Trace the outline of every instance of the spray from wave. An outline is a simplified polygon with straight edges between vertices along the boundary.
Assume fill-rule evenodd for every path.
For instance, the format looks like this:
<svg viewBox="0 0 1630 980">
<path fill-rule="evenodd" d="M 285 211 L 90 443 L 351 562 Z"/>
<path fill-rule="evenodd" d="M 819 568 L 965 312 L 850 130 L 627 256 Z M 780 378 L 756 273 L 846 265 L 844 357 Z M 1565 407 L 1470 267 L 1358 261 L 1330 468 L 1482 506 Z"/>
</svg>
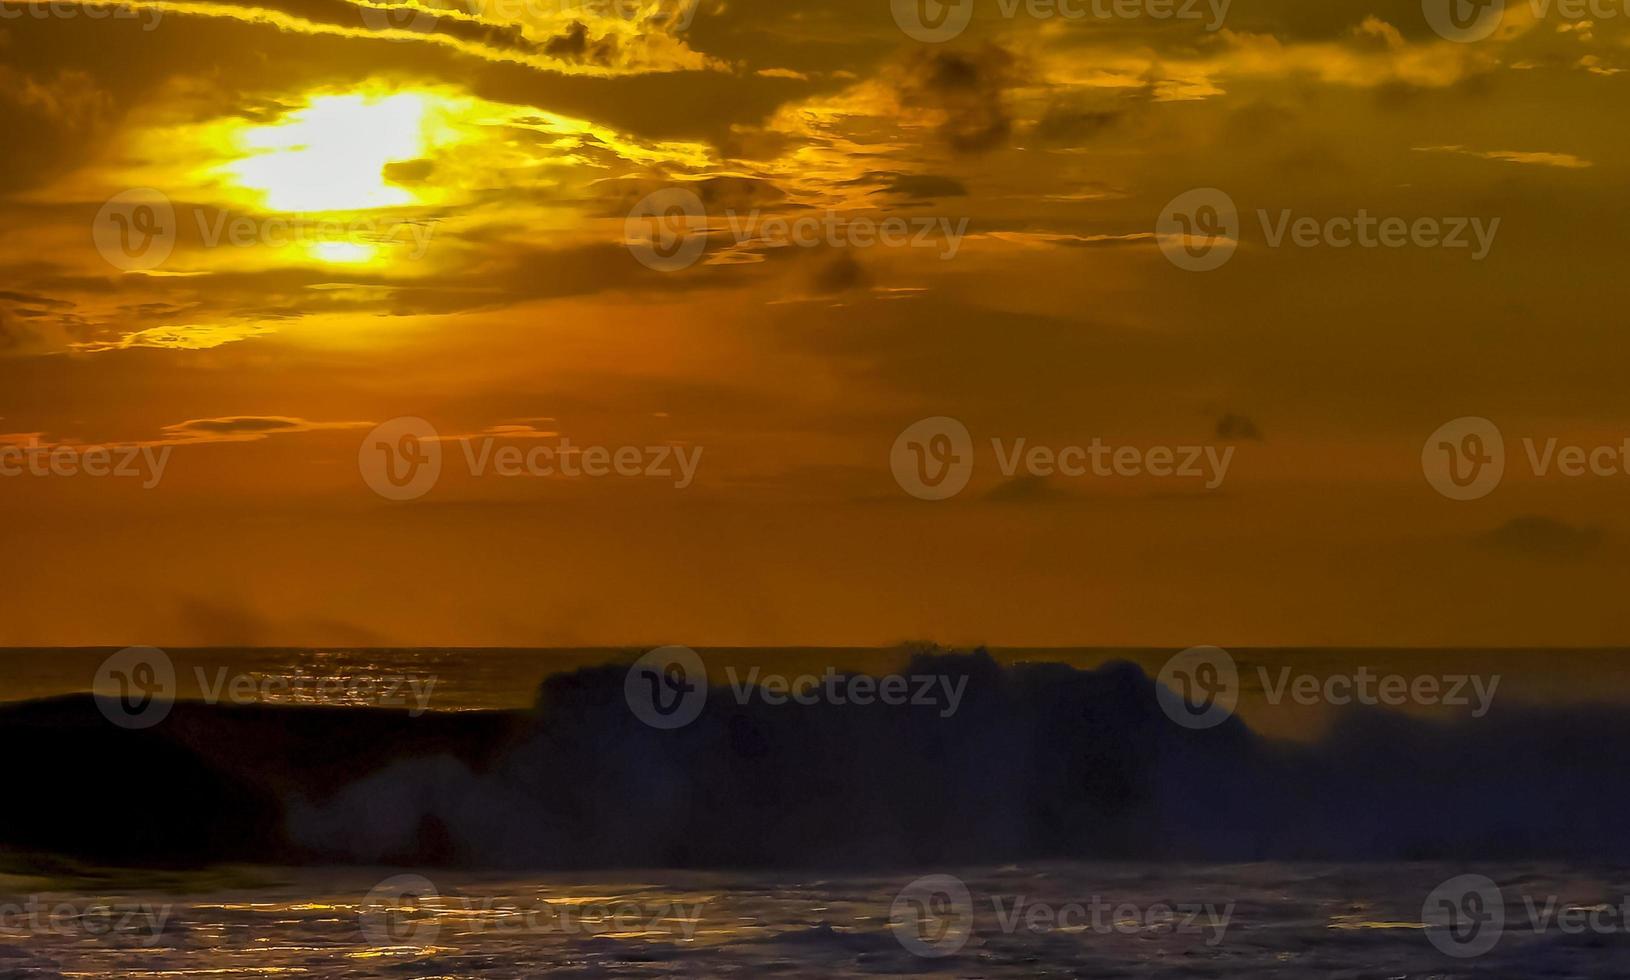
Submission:
<svg viewBox="0 0 1630 980">
<path fill-rule="evenodd" d="M 400 760 L 317 800 L 295 794 L 287 808 L 287 834 L 299 849 L 321 860 L 530 868 L 946 865 L 1054 858 L 1265 859 L 1616 858 L 1630 851 L 1620 825 L 1630 791 L 1620 747 L 1630 735 L 1630 715 L 1609 709 L 1513 709 L 1451 725 L 1376 711 L 1352 710 L 1317 744 L 1290 744 L 1259 738 L 1235 717 L 1207 731 L 1179 727 L 1159 708 L 1155 683 L 1136 666 L 1117 662 L 1089 672 L 1047 662 L 1002 666 L 984 653 L 918 655 L 905 671 L 966 686 L 957 711 L 947 717 L 938 705 L 744 703 L 726 687 L 713 687 L 696 722 L 666 732 L 640 722 L 623 698 L 626 667 L 611 665 L 552 676 L 542 684 L 532 722 L 513 744 L 480 767 L 446 754 Z"/>
</svg>

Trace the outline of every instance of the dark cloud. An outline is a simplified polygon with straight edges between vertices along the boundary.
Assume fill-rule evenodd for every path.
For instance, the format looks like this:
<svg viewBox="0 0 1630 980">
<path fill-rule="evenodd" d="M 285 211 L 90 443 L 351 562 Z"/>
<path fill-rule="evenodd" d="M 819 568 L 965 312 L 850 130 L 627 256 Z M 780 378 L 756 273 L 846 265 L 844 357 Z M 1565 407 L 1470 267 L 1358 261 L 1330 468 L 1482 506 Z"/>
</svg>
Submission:
<svg viewBox="0 0 1630 980">
<path fill-rule="evenodd" d="M 1230 413 L 1219 418 L 1216 425 L 1216 434 L 1218 438 L 1229 440 L 1242 440 L 1261 441 L 1262 436 L 1258 427 L 1254 421 L 1244 416 Z"/>
<path fill-rule="evenodd" d="M 861 264 L 848 254 L 841 254 L 831 261 L 820 265 L 813 278 L 812 286 L 818 294 L 834 294 L 865 286 L 870 282 Z"/>
<path fill-rule="evenodd" d="M 435 165 L 433 161 L 426 159 L 388 163 L 383 168 L 382 175 L 384 179 L 395 184 L 406 185 L 421 183 L 428 179 L 434 171 Z"/>
<path fill-rule="evenodd" d="M 916 200 L 929 200 L 942 197 L 967 196 L 968 190 L 960 180 L 946 176 L 930 174 L 913 174 L 890 171 L 872 171 L 852 180 L 843 183 L 847 185 L 876 185 L 879 189 L 873 193 L 897 194 Z"/>
<path fill-rule="evenodd" d="M 981 499 L 994 503 L 1032 504 L 1059 501 L 1069 499 L 1070 495 L 1056 487 L 1048 477 L 1039 475 L 1024 475 L 1011 478 L 986 491 Z"/>
<path fill-rule="evenodd" d="M 545 42 L 543 49 L 546 54 L 575 63 L 586 63 L 607 66 L 613 64 L 617 57 L 618 48 L 615 38 L 610 36 L 590 40 L 586 24 L 575 20 L 566 32 Z"/>
<path fill-rule="evenodd" d="M 1033 141 L 1040 144 L 1059 146 L 1075 146 L 1085 144 L 1107 133 L 1124 119 L 1126 114 L 1124 110 L 1104 109 L 1091 109 L 1068 103 L 1050 104 L 1029 131 Z"/>
<path fill-rule="evenodd" d="M 901 82 L 900 98 L 903 105 L 933 111 L 941 117 L 937 132 L 958 153 L 981 153 L 1006 143 L 1014 126 L 1006 102 L 1005 90 L 1017 84 L 1016 60 L 1009 52 L 992 43 L 974 51 L 936 50 L 919 52 L 907 61 L 905 79 Z"/>
<path fill-rule="evenodd" d="M 1556 519 L 1538 515 L 1523 515 L 1511 519 L 1498 528 L 1480 537 L 1479 543 L 1514 555 L 1565 560 L 1576 560 L 1585 558 L 1599 549 L 1606 536 L 1601 528 L 1590 526 L 1575 526 Z"/>
<path fill-rule="evenodd" d="M 38 340 L 38 335 L 31 329 L 15 321 L 12 315 L 4 308 L 0 306 L 0 351 L 11 354 L 21 353 L 32 347 Z"/>
</svg>

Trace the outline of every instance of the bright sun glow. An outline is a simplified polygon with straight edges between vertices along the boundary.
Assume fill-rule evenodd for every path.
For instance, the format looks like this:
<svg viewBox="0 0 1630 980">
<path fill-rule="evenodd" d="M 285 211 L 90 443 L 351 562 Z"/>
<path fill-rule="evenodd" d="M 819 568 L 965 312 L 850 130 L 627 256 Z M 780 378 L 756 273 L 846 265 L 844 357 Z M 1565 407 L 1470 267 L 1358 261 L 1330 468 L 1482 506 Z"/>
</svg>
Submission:
<svg viewBox="0 0 1630 980">
<path fill-rule="evenodd" d="M 357 95 L 335 95 L 314 97 L 307 106 L 289 113 L 279 123 L 245 130 L 241 142 L 252 153 L 227 167 L 241 185 L 264 193 L 267 208 L 290 212 L 347 211 L 417 204 L 413 191 L 386 181 L 385 166 L 420 159 L 426 151 L 429 97 L 414 92 L 373 98 Z"/>
<path fill-rule="evenodd" d="M 313 243 L 309 248 L 309 252 L 312 256 L 328 262 L 337 263 L 365 263 L 375 258 L 378 250 L 371 245 L 349 242 L 329 241 Z"/>
</svg>

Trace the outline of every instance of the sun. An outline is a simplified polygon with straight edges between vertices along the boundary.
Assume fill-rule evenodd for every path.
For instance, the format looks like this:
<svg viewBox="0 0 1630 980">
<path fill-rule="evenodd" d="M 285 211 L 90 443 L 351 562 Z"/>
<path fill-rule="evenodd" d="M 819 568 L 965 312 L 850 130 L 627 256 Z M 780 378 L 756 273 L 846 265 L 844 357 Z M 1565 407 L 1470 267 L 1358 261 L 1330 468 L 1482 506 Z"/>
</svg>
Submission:
<svg viewBox="0 0 1630 980">
<path fill-rule="evenodd" d="M 419 202 L 413 190 L 387 180 L 386 166 L 422 159 L 432 141 L 431 126 L 434 97 L 423 93 L 403 93 L 370 97 L 366 95 L 326 95 L 314 97 L 303 107 L 289 112 L 277 123 L 244 129 L 238 140 L 247 153 L 224 168 L 240 186 L 262 193 L 266 208 L 287 212 L 352 211 L 413 205 Z"/>
</svg>

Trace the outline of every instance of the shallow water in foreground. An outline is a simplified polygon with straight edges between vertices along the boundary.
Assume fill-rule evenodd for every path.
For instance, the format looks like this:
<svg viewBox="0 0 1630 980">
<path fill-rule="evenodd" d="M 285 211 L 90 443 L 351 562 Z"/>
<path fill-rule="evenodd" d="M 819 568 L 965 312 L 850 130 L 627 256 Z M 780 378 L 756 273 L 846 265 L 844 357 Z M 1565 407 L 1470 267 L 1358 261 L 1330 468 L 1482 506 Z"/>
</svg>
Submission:
<svg viewBox="0 0 1630 980">
<path fill-rule="evenodd" d="M 691 872 L 517 877 L 431 871 L 426 878 L 398 872 L 244 871 L 265 885 L 172 885 L 169 893 L 43 885 L 27 891 L 21 878 L 0 879 L 0 977 L 171 977 L 516 978 L 549 974 L 605 977 L 910 975 L 956 977 L 1490 977 L 1557 978 L 1630 976 L 1630 943 L 1622 916 L 1630 872 L 1543 865 L 1315 865 L 1265 863 L 1206 867 L 1063 864 L 958 871 L 909 889 L 918 874 L 813 877 Z M 1440 884 L 1470 871 L 1489 876 L 1500 888 L 1490 907 L 1454 894 L 1455 906 L 1476 914 L 1480 937 L 1452 947 L 1461 952 L 1497 936 L 1488 952 L 1457 958 L 1437 949 L 1422 921 L 1423 904 Z M 1504 928 L 1490 925 L 1486 912 L 1503 908 Z"/>
</svg>

